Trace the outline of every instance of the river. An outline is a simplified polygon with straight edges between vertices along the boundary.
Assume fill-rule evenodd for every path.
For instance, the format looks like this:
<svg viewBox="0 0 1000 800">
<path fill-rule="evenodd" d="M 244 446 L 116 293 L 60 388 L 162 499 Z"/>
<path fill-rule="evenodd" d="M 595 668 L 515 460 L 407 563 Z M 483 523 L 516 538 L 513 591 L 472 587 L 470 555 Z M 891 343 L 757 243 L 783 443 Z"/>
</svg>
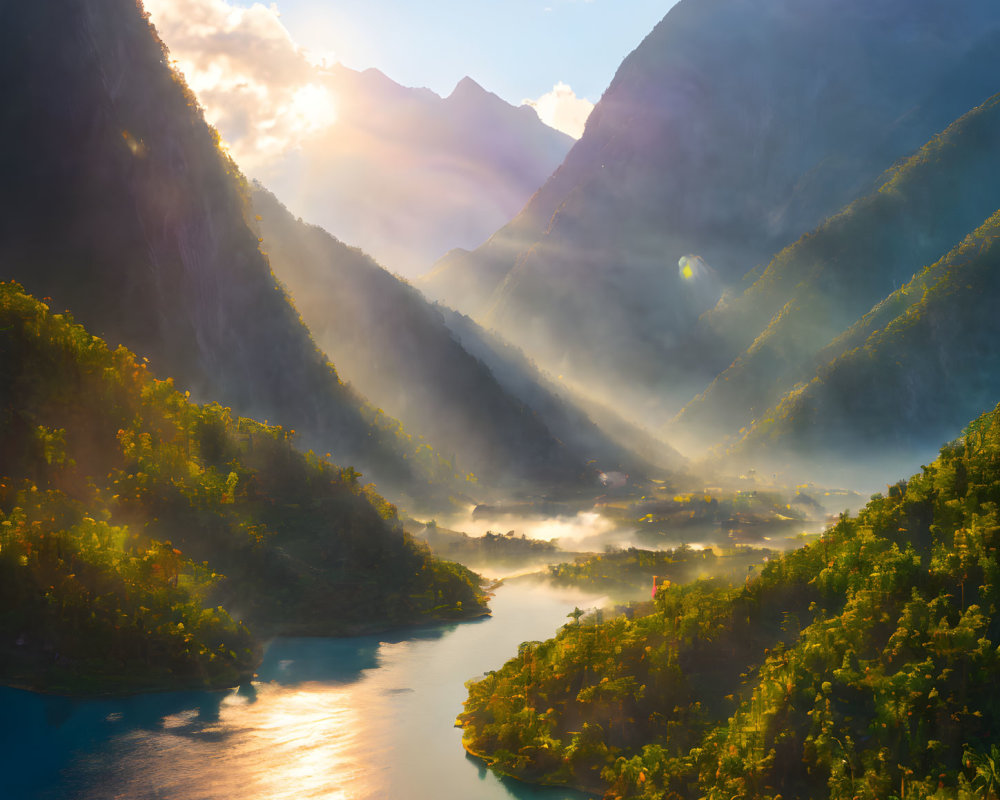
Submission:
<svg viewBox="0 0 1000 800">
<path fill-rule="evenodd" d="M 6 800 L 459 800 L 579 800 L 587 796 L 567 790 L 538 788 L 498 778 L 464 753 L 455 720 L 465 696 L 464 682 L 499 666 L 516 652 L 520 641 L 549 638 L 575 606 L 592 607 L 598 598 L 578 591 L 527 584 L 502 585 L 491 603 L 494 616 L 473 622 L 434 625 L 395 634 L 337 639 L 280 639 L 270 642 L 253 688 L 228 692 L 178 692 L 85 700 L 47 696 L 0 687 L 0 796 Z"/>
</svg>

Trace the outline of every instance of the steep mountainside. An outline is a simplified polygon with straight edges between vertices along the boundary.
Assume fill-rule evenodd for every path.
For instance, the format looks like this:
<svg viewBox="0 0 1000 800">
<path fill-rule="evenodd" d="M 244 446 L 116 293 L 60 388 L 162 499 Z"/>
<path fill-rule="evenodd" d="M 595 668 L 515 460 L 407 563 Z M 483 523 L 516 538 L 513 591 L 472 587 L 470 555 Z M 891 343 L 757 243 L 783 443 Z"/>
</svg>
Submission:
<svg viewBox="0 0 1000 800">
<path fill-rule="evenodd" d="M 0 681 L 71 692 L 234 684 L 256 665 L 251 634 L 338 634 L 437 617 L 459 617 L 485 610 L 475 576 L 457 565 L 438 562 L 404 533 L 393 506 L 359 482 L 357 472 L 294 449 L 291 432 L 234 415 L 217 404 L 195 406 L 168 381 L 154 380 L 145 365 L 122 346 L 113 351 L 66 316 L 58 315 L 11 283 L 0 285 Z"/>
<path fill-rule="evenodd" d="M 930 0 L 822 0 L 804 5 L 793 0 L 681 0 L 621 67 L 565 162 L 518 216 L 470 256 L 454 255 L 427 279 L 429 292 L 494 328 L 552 368 L 628 404 L 635 412 L 676 409 L 705 386 L 698 353 L 685 348 L 685 337 L 719 295 L 705 289 L 734 280 L 870 188 L 883 170 L 998 90 L 984 79 L 1000 67 L 995 4 L 986 0 L 962 0 L 946 7 Z M 706 267 L 690 276 L 677 267 L 682 256 L 699 254 Z"/>
<path fill-rule="evenodd" d="M 776 466 L 796 465 L 818 450 L 848 463 L 867 462 L 889 452 L 905 457 L 926 454 L 931 438 L 954 434 L 962 425 L 961 418 L 990 407 L 1000 395 L 1000 358 L 996 345 L 1000 332 L 1000 211 L 937 262 L 925 268 L 821 352 L 817 358 L 818 370 L 788 393 L 776 406 L 766 411 L 730 450 L 739 460 L 765 461 Z"/>
<path fill-rule="evenodd" d="M 322 83 L 337 100 L 337 122 L 328 133 L 306 141 L 299 150 L 260 170 L 260 179 L 303 218 L 360 247 L 394 271 L 409 276 L 420 274 L 451 248 L 477 246 L 515 214 L 563 160 L 574 140 L 543 124 L 530 106 L 513 107 L 467 77 L 444 99 L 427 89 L 404 88 L 373 68 L 360 73 L 338 64 L 329 70 Z"/>
<path fill-rule="evenodd" d="M 1000 173 L 1000 95 L 969 112 L 913 155 L 888 172 L 877 191 L 856 202 L 777 255 L 746 292 L 720 304 L 701 318 L 694 339 L 701 354 L 715 350 L 715 363 L 729 364 L 703 393 L 684 408 L 670 429 L 678 436 L 712 442 L 751 424 L 800 380 L 809 380 L 816 370 L 816 355 L 881 300 L 911 279 L 915 270 L 938 260 L 1000 206 L 1000 185 L 984 176 Z M 957 428 L 921 432 L 924 441 L 935 442 L 955 433 Z M 956 426 L 986 406 L 956 409 Z"/>
<path fill-rule="evenodd" d="M 604 471 L 613 469 L 642 474 L 652 468 L 669 471 L 682 469 L 684 458 L 667 443 L 653 434 L 630 423 L 613 410 L 581 396 L 543 372 L 519 349 L 492 332 L 484 329 L 469 317 L 439 304 L 438 309 L 448 327 L 466 350 L 485 364 L 502 387 L 533 410 L 560 441 L 595 460 L 595 466 Z"/>
<path fill-rule="evenodd" d="M 321 347 L 334 359 L 343 378 L 441 451 L 450 455 L 457 467 L 476 474 L 482 485 L 545 491 L 557 487 L 596 486 L 599 470 L 637 470 L 636 459 L 599 432 L 583 413 L 551 396 L 527 370 L 508 366 L 522 377 L 515 389 L 499 381 L 493 366 L 476 351 L 470 351 L 445 323 L 450 311 L 433 307 L 417 290 L 389 273 L 358 249 L 350 248 L 321 229 L 298 221 L 269 193 L 257 187 L 252 195 L 260 234 L 274 272 L 286 286 Z"/>
<path fill-rule="evenodd" d="M 396 423 L 381 416 L 340 383 L 275 280 L 244 217 L 249 195 L 241 175 L 218 148 L 216 135 L 204 122 L 192 94 L 167 66 L 164 52 L 133 0 L 4 3 L 0 11 L 0 81 L 5 101 L 0 112 L 0 275 L 20 280 L 32 293 L 51 298 L 55 308 L 70 308 L 93 332 L 149 358 L 156 374 L 172 375 L 198 398 L 216 400 L 240 412 L 298 429 L 303 442 L 375 476 L 384 489 L 413 503 L 446 501 L 452 469 L 428 452 L 420 455 Z"/>
<path fill-rule="evenodd" d="M 1000 665 L 1000 517 L 1000 407 L 975 422 L 920 473 L 878 495 L 855 517 L 845 515 L 815 542 L 770 561 L 759 573 L 733 585 L 713 580 L 660 586 L 646 613 L 603 622 L 567 624 L 548 642 L 525 642 L 504 666 L 471 683 L 465 712 L 460 715 L 466 747 L 498 772 L 537 782 L 579 785 L 609 798 L 655 800 L 812 798 L 816 800 L 907 798 L 971 800 L 995 795 L 1000 733 L 1000 688 L 994 678 Z"/>
</svg>

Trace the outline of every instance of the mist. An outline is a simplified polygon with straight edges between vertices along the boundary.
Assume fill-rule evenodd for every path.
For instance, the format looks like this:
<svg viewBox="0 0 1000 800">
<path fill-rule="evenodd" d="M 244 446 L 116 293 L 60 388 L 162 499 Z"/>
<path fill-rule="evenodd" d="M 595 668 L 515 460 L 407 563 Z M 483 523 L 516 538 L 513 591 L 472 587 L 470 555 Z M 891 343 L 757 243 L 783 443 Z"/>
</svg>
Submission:
<svg viewBox="0 0 1000 800">
<path fill-rule="evenodd" d="M 175 738 L 187 760 L 181 782 L 191 796 L 222 783 L 319 795 L 467 797 L 534 794 L 512 777 L 609 797 L 961 796 L 994 778 L 1000 537 L 1000 18 L 994 0 L 686 0 L 676 5 L 623 62 L 575 142 L 466 77 L 445 97 L 309 56 L 291 40 L 276 7 L 227 0 L 65 0 L 9 4 L 0 13 L 0 677 L 18 706 L 41 712 L 3 732 L 43 731 L 79 794 L 102 793 L 104 774 L 166 791 L 177 769 L 152 771 L 123 742 L 155 749 Z M 67 730 L 64 702 L 19 702 L 25 692 L 179 694 L 241 686 L 224 702 L 155 700 L 139 730 L 105 696 Z"/>
<path fill-rule="evenodd" d="M 407 277 L 416 277 L 453 247 L 476 247 L 515 213 L 560 163 L 574 140 L 543 123 L 532 107 L 513 107 L 466 77 L 447 98 L 426 89 L 401 86 L 374 68 L 359 72 L 297 47 L 274 9 L 257 6 L 245 10 L 219 3 L 149 1 L 153 20 L 213 124 L 246 175 L 267 185 L 298 215 L 372 255 Z"/>
</svg>

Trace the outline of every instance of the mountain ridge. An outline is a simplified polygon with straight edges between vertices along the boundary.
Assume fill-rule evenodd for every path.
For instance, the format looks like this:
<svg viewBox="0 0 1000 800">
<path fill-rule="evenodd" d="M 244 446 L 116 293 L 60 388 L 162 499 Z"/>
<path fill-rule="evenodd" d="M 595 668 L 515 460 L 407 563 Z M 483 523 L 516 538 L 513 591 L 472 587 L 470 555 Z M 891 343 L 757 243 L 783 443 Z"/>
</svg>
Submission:
<svg viewBox="0 0 1000 800">
<path fill-rule="evenodd" d="M 511 105 L 466 75 L 446 98 L 428 89 L 404 87 L 376 69 L 357 72 L 339 63 L 317 77 L 318 81 L 337 101 L 337 121 L 327 129 L 305 138 L 295 151 L 256 169 L 253 176 L 280 196 L 298 216 L 365 250 L 397 273 L 413 278 L 454 247 L 476 247 L 516 211 L 562 160 L 574 140 L 543 123 L 531 107 Z"/>
<path fill-rule="evenodd" d="M 962 418 L 990 406 L 1000 392 L 994 343 L 999 332 L 993 310 L 1000 292 L 995 275 L 1000 255 L 1000 214 L 998 210 L 936 263 L 927 266 L 848 330 L 824 352 L 830 359 L 820 363 L 813 375 L 791 390 L 727 449 L 731 459 L 765 461 L 787 468 L 801 463 L 804 455 L 817 447 L 845 464 L 852 456 L 872 460 L 881 452 L 896 452 L 912 459 L 927 453 L 932 438 L 954 433 Z"/>
<path fill-rule="evenodd" d="M 609 375 L 635 418 L 665 421 L 708 382 L 684 344 L 699 315 L 715 303 L 709 294 L 700 299 L 675 266 L 683 255 L 698 254 L 729 284 L 871 187 L 884 169 L 989 95 L 981 80 L 959 80 L 998 60 L 986 45 L 995 40 L 997 21 L 990 4 L 975 0 L 961 3 L 948 18 L 932 3 L 818 3 L 805 8 L 779 0 L 760 4 L 685 2 L 674 6 L 655 29 L 624 62 L 591 117 L 585 133 L 547 183 L 512 221 L 469 257 L 452 256 L 422 284 L 434 296 L 511 337 L 547 368 L 572 373 L 577 383 L 600 385 Z"/>
<path fill-rule="evenodd" d="M 219 149 L 218 135 L 205 124 L 195 96 L 168 66 L 164 48 L 138 7 L 127 0 L 72 1 L 53 14 L 48 3 L 0 8 L 0 63 L 6 102 L 3 110 L 0 199 L 7 211 L 0 220 L 0 260 L 4 277 L 17 279 L 32 293 L 70 310 L 96 334 L 149 358 L 157 374 L 170 375 L 201 399 L 218 400 L 241 414 L 270 420 L 298 430 L 304 443 L 372 474 L 387 492 L 415 504 L 447 505 L 463 485 L 439 457 L 411 459 L 416 445 L 391 421 L 343 385 L 278 286 L 246 220 L 249 187 L 235 166 Z"/>
<path fill-rule="evenodd" d="M 980 177 L 1000 167 L 995 143 L 1000 133 L 1000 94 L 956 120 L 913 155 L 886 172 L 876 192 L 859 199 L 777 255 L 748 289 L 701 316 L 692 340 L 712 343 L 695 347 L 710 364 L 733 362 L 719 373 L 705 391 L 686 405 L 672 422 L 670 429 L 688 438 L 707 437 L 746 426 L 814 366 L 813 359 L 866 312 L 919 272 L 923 265 L 937 261 L 1000 206 L 1000 193 Z"/>
<path fill-rule="evenodd" d="M 597 486 L 597 472 L 627 469 L 639 480 L 639 460 L 603 435 L 585 415 L 551 393 L 525 363 L 515 365 L 508 355 L 505 372 L 517 374 L 519 381 L 504 383 L 496 371 L 501 362 L 487 345 L 469 350 L 469 336 L 482 341 L 486 332 L 469 330 L 470 322 L 458 330 L 451 310 L 429 304 L 415 288 L 388 272 L 358 248 L 349 247 L 321 229 L 296 220 L 273 195 L 258 185 L 252 193 L 260 235 L 275 273 L 289 289 L 312 332 L 339 365 L 345 378 L 440 451 L 451 454 L 453 463 L 478 477 L 481 492 L 500 486 L 534 494 Z"/>
</svg>

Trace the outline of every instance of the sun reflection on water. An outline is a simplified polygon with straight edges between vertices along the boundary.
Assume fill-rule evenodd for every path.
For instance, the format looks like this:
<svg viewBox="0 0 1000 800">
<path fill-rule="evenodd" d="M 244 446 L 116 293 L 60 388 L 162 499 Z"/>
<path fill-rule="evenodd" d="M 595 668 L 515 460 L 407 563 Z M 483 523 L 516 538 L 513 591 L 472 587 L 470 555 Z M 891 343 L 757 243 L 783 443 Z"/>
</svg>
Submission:
<svg viewBox="0 0 1000 800">
<path fill-rule="evenodd" d="M 378 796 L 378 773 L 366 760 L 362 740 L 370 746 L 376 733 L 358 711 L 358 693 L 345 687 L 318 683 L 289 687 L 270 684 L 258 684 L 253 700 L 235 693 L 225 697 L 215 712 L 210 706 L 191 709 L 164 717 L 158 729 L 130 731 L 115 743 L 115 749 L 130 752 L 119 764 L 120 771 L 103 779 L 87 797 L 158 797 L 180 800 L 215 800 L 219 798 L 239 798 L 243 800 L 286 800 L 312 798 L 327 800 L 358 800 Z"/>
<path fill-rule="evenodd" d="M 274 642 L 261 667 L 261 681 L 239 692 L 144 695 L 117 701 L 71 704 L 51 721 L 68 736 L 79 735 L 71 757 L 61 764 L 51 792 L 37 794 L 33 800 L 363 800 L 503 800 L 545 797 L 549 800 L 580 798 L 580 794 L 505 783 L 464 754 L 454 721 L 465 697 L 464 682 L 502 664 L 521 640 L 550 636 L 574 606 L 590 607 L 597 598 L 580 592 L 526 585 L 500 588 L 493 602 L 496 617 L 463 624 L 442 624 L 399 633 L 340 640 L 288 639 Z"/>
</svg>

